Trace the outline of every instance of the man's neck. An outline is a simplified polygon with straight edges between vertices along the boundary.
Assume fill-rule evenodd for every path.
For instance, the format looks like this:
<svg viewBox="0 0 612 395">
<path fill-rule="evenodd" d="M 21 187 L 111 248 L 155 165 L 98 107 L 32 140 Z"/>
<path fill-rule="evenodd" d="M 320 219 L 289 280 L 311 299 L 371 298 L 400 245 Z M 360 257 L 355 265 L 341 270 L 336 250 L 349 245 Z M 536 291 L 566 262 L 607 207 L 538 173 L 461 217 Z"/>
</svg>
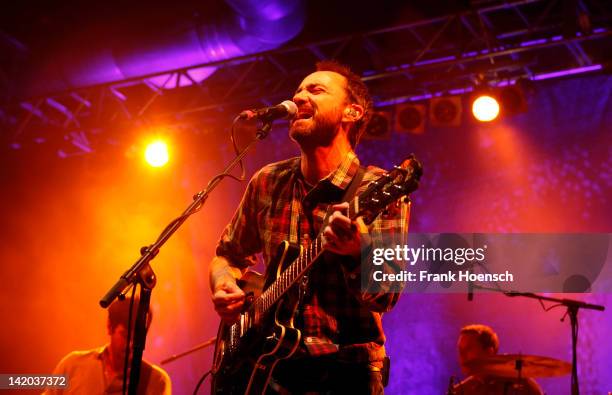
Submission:
<svg viewBox="0 0 612 395">
<path fill-rule="evenodd" d="M 120 356 L 113 353 L 109 346 L 106 350 L 106 367 L 109 373 L 113 375 L 123 375 L 124 358 Z"/>
<path fill-rule="evenodd" d="M 351 146 L 346 139 L 336 138 L 332 144 L 326 147 L 315 147 L 311 149 L 301 149 L 301 171 L 307 183 L 311 185 L 315 185 L 319 181 L 335 170 L 352 150 Z"/>
</svg>

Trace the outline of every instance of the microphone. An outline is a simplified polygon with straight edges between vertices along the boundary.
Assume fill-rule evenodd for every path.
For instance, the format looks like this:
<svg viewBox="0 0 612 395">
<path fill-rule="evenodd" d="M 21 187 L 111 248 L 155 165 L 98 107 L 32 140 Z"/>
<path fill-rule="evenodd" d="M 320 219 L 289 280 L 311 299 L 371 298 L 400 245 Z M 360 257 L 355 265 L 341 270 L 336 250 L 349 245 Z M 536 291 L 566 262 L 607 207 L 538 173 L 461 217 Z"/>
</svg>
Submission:
<svg viewBox="0 0 612 395">
<path fill-rule="evenodd" d="M 263 108 L 243 111 L 239 114 L 239 118 L 247 120 L 257 119 L 266 122 L 271 122 L 277 119 L 288 118 L 293 118 L 296 114 L 298 110 L 297 106 L 292 100 L 286 100 L 277 105 Z"/>
</svg>

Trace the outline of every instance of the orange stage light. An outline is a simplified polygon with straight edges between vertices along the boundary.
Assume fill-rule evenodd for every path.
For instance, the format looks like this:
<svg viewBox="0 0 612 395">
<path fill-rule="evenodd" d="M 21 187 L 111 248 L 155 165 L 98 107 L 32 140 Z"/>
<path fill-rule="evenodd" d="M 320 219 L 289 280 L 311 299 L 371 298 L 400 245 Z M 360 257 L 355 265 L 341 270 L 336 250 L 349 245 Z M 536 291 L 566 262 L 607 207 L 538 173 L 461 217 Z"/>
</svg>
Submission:
<svg viewBox="0 0 612 395">
<path fill-rule="evenodd" d="M 161 140 L 157 140 L 147 145 L 144 155 L 146 161 L 150 166 L 155 167 L 161 167 L 167 164 L 169 160 L 169 154 L 167 144 Z"/>
<path fill-rule="evenodd" d="M 476 119 L 482 122 L 489 122 L 494 120 L 498 117 L 500 110 L 499 104 L 497 100 L 491 96 L 485 95 L 481 95 L 475 99 L 472 105 L 472 113 Z"/>
</svg>

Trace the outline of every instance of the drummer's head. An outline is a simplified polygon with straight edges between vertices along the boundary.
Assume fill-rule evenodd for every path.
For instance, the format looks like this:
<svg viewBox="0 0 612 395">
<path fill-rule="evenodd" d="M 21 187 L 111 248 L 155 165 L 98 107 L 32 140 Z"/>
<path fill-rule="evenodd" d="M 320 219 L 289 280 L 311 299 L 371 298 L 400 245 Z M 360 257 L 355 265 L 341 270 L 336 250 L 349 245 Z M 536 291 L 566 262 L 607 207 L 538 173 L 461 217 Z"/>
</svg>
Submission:
<svg viewBox="0 0 612 395">
<path fill-rule="evenodd" d="M 499 340 L 497 335 L 490 326 L 479 324 L 465 326 L 461 329 L 458 344 L 459 361 L 461 366 L 462 372 L 467 375 L 473 374 L 467 364 L 468 362 L 496 354 L 499 347 Z"/>
</svg>

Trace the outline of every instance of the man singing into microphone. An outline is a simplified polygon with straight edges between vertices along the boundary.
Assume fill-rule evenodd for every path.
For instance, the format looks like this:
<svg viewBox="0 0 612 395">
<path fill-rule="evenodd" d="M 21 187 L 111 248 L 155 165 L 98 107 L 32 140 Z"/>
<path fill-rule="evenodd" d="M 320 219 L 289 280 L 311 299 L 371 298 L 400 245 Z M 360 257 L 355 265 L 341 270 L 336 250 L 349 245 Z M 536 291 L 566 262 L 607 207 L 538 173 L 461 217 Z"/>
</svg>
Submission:
<svg viewBox="0 0 612 395">
<path fill-rule="evenodd" d="M 303 393 L 307 392 L 373 394 L 383 394 L 384 337 L 381 316 L 396 304 L 400 294 L 380 291 L 364 292 L 361 286 L 361 277 L 372 269 L 366 255 L 371 249 L 371 241 L 381 235 L 401 237 L 407 233 L 409 203 L 399 203 L 368 226 L 360 219 L 349 219 L 346 215 L 347 203 L 339 204 L 354 181 L 357 195 L 382 173 L 381 168 L 362 168 L 353 150 L 365 130 L 372 111 L 372 101 L 365 85 L 358 76 L 340 63 L 325 61 L 317 64 L 316 70 L 302 81 L 292 98 L 299 111 L 290 122 L 289 135 L 300 147 L 300 156 L 265 166 L 254 175 L 232 220 L 223 232 L 210 268 L 210 282 L 216 311 L 227 322 L 236 321 L 244 302 L 244 293 L 235 282 L 248 267 L 257 263 L 256 254 L 262 253 L 266 265 L 273 256 L 279 243 L 288 240 L 305 246 L 318 235 L 329 208 L 328 223 L 323 230 L 325 252 L 321 261 L 314 265 L 307 276 L 306 289 L 294 324 L 302 333 L 302 341 L 298 351 L 290 359 L 281 361 L 274 370 L 269 388 L 281 393 Z M 382 269 L 391 273 L 400 271 L 402 267 L 391 262 Z"/>
</svg>

